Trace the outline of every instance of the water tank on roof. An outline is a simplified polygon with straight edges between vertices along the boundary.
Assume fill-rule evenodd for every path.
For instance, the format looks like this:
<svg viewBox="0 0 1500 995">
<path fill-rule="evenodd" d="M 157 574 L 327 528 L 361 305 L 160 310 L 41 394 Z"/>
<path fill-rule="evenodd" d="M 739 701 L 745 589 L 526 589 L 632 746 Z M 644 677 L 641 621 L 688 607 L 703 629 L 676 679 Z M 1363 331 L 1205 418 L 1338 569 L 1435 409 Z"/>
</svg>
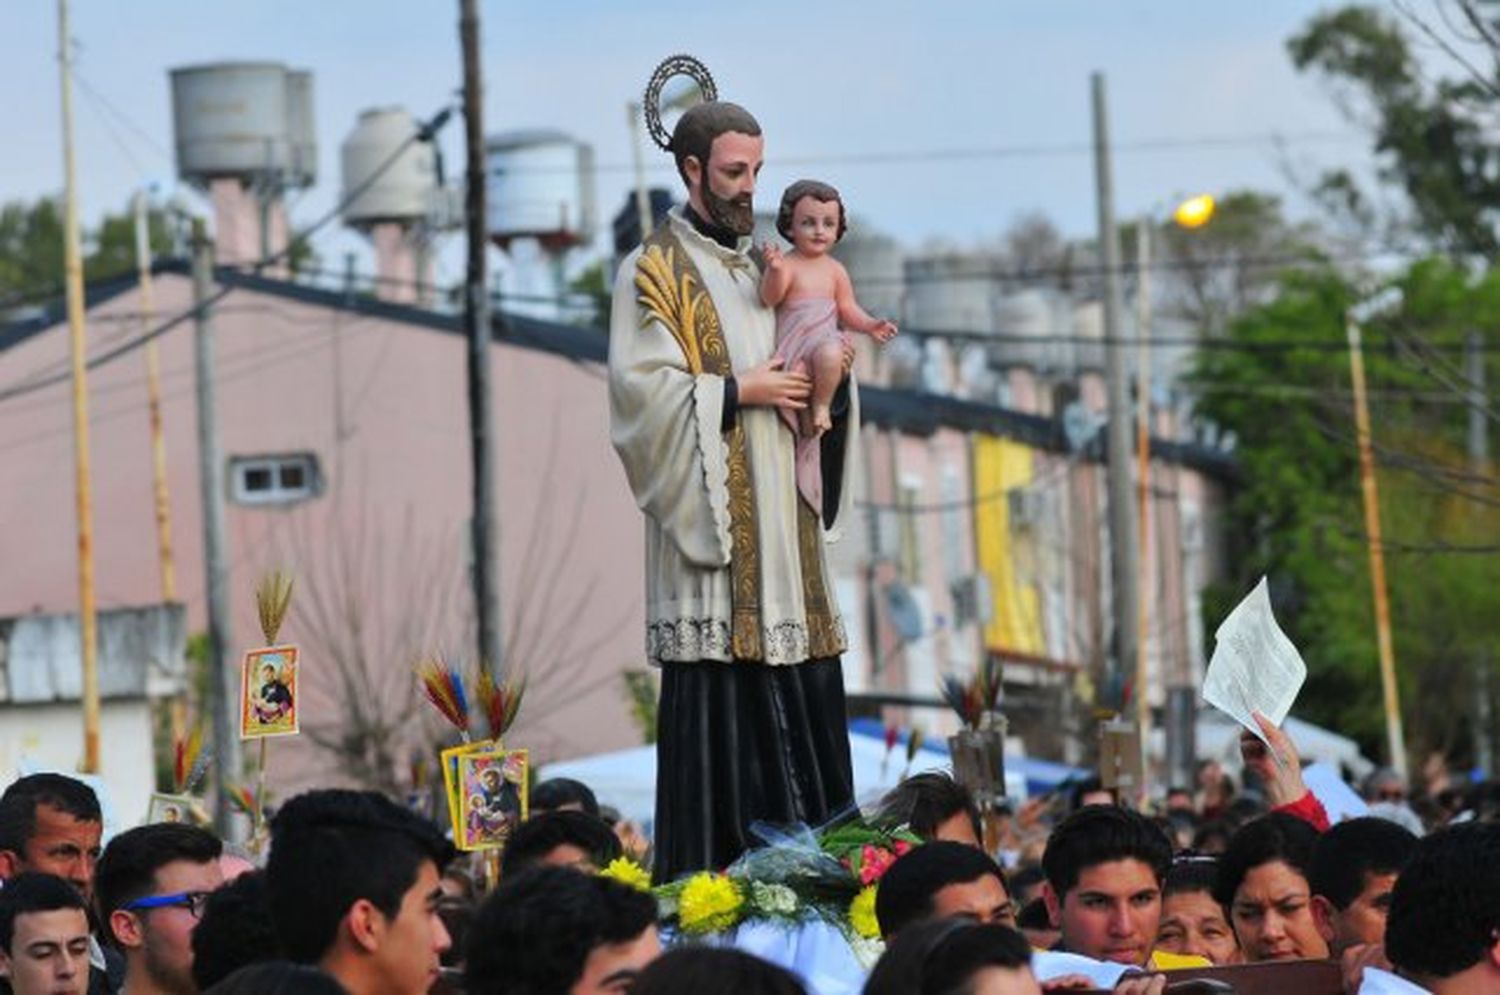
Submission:
<svg viewBox="0 0 1500 995">
<path fill-rule="evenodd" d="M 1054 334 L 1052 306 L 1045 294 L 1038 289 L 1027 289 L 1002 297 L 997 305 L 996 321 L 999 338 L 994 357 L 998 366 L 1024 366 L 1039 369 L 1046 365 L 1045 359 L 1051 339 Z"/>
<path fill-rule="evenodd" d="M 310 186 L 316 175 L 316 145 L 314 140 L 311 73 L 288 70 L 283 64 L 270 62 L 226 62 L 171 70 L 174 130 L 179 175 L 191 184 L 204 185 L 217 178 L 228 177 L 283 187 Z"/>
<path fill-rule="evenodd" d="M 418 222 L 428 220 L 437 206 L 438 186 L 435 150 L 430 142 L 410 140 L 420 128 L 419 122 L 406 110 L 396 107 L 365 110 L 341 147 L 343 198 L 359 191 L 344 207 L 343 220 L 350 225 L 359 229 L 383 222 Z"/>
<path fill-rule="evenodd" d="M 903 251 L 893 238 L 865 226 L 854 218 L 849 230 L 833 249 L 832 254 L 846 267 L 854 287 L 857 298 L 867 312 L 902 323 L 905 288 Z"/>
<path fill-rule="evenodd" d="M 488 190 L 488 227 L 492 240 L 505 249 L 514 239 L 533 238 L 553 252 L 589 241 L 595 230 L 594 164 L 592 147 L 559 131 L 538 129 L 510 132 L 490 137 L 486 143 Z"/>
<path fill-rule="evenodd" d="M 907 260 L 905 268 L 908 300 L 908 324 L 915 330 L 938 332 L 962 332 L 988 334 L 994 330 L 994 301 L 997 290 L 994 261 L 985 255 L 945 253 Z"/>
</svg>

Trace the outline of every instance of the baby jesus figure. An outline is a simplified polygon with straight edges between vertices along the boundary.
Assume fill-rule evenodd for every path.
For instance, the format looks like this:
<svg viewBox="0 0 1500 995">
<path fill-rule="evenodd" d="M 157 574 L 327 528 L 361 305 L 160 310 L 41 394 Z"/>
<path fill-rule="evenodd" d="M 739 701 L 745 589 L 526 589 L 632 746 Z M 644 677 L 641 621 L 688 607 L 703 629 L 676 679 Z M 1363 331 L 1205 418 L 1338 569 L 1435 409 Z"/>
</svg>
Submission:
<svg viewBox="0 0 1500 995">
<path fill-rule="evenodd" d="M 776 309 L 776 357 L 785 370 L 803 372 L 812 378 L 811 406 L 799 412 L 783 406 L 781 414 L 798 437 L 796 466 L 799 492 L 821 514 L 821 476 L 817 439 L 832 427 L 831 402 L 844 375 L 846 350 L 852 350 L 851 331 L 870 335 L 883 344 L 898 333 L 894 322 L 873 318 L 857 304 L 846 268 L 828 253 L 847 231 L 846 211 L 836 188 L 815 180 L 799 180 L 784 191 L 777 217 L 777 231 L 794 245 L 785 256 L 774 244 L 762 247 L 765 266 L 760 289 L 763 304 Z"/>
</svg>

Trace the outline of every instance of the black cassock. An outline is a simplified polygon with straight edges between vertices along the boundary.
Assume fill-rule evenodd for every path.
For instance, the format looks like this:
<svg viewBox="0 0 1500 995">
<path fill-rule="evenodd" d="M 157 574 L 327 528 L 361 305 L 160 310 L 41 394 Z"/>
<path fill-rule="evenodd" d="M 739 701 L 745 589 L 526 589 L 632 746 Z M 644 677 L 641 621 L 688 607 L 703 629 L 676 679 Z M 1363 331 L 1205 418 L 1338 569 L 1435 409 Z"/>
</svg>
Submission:
<svg viewBox="0 0 1500 995">
<path fill-rule="evenodd" d="M 832 657 L 787 666 L 741 661 L 663 662 L 658 722 L 654 879 L 660 883 L 700 869 L 722 870 L 745 850 L 760 843 L 749 830 L 756 821 L 782 826 L 800 823 L 816 827 L 853 811 L 854 797 L 843 680 L 839 657 Z M 834 398 L 834 429 L 824 435 L 821 453 L 824 480 L 823 513 L 825 524 L 834 520 L 841 494 L 841 470 L 847 438 L 848 384 L 844 384 Z"/>
</svg>

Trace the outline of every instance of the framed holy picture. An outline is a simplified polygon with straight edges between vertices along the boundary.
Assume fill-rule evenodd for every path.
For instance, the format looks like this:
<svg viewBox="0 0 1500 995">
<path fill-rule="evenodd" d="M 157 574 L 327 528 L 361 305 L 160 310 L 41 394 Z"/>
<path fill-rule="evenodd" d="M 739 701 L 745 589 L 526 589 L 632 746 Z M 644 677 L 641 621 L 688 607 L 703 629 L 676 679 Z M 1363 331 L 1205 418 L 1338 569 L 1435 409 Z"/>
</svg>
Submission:
<svg viewBox="0 0 1500 995">
<path fill-rule="evenodd" d="M 253 650 L 246 653 L 242 664 L 240 710 L 240 736 L 245 739 L 297 734 L 299 729 L 298 649 L 294 646 L 280 646 Z"/>
<path fill-rule="evenodd" d="M 209 821 L 199 799 L 186 795 L 158 793 L 150 795 L 146 824 L 169 823 L 181 823 L 191 825 L 205 825 Z"/>
<path fill-rule="evenodd" d="M 527 750 L 496 750 L 463 754 L 458 757 L 459 818 L 454 827 L 455 844 L 463 851 L 502 850 L 511 833 L 526 818 L 529 759 Z"/>
</svg>

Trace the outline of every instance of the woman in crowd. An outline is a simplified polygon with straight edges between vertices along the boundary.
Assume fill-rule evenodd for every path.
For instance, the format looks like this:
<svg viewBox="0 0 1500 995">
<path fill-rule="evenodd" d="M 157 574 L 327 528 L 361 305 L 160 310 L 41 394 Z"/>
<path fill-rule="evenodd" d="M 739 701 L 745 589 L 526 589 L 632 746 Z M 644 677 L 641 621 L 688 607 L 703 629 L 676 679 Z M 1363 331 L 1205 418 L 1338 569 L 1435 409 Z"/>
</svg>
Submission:
<svg viewBox="0 0 1500 995">
<path fill-rule="evenodd" d="M 1155 947 L 1173 954 L 1202 956 L 1217 966 L 1240 963 L 1243 959 L 1233 930 L 1226 918 L 1224 908 L 1212 897 L 1218 871 L 1218 860 L 1210 855 L 1178 854 L 1164 882 L 1162 913 Z"/>
<path fill-rule="evenodd" d="M 1212 897 L 1229 912 L 1230 923 L 1246 961 L 1329 958 L 1331 937 L 1324 932 L 1312 910 L 1308 872 L 1317 831 L 1305 820 L 1280 810 L 1248 823 L 1235 834 L 1220 861 Z"/>
</svg>

